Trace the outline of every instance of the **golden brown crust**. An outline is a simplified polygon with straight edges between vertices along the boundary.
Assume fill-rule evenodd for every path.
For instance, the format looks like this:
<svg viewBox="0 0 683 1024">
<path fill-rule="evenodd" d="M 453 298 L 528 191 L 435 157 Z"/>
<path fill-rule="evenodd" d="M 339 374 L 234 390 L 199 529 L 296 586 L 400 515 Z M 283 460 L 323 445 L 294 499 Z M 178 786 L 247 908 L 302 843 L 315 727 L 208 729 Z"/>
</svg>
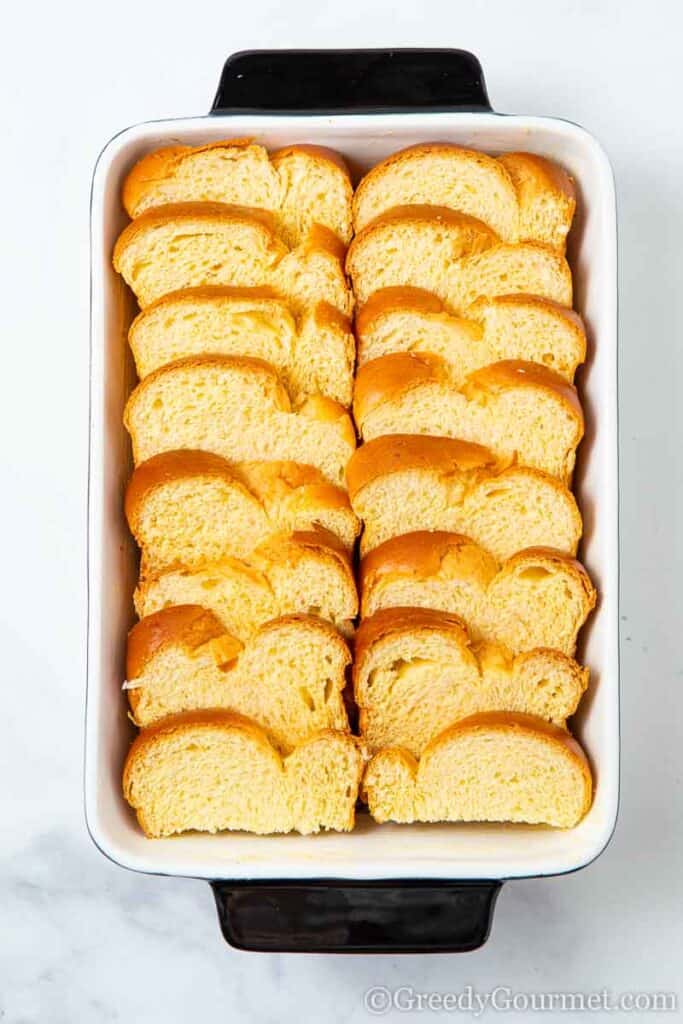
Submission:
<svg viewBox="0 0 683 1024">
<path fill-rule="evenodd" d="M 121 271 L 120 259 L 123 252 L 136 237 L 151 228 L 174 220 L 203 220 L 209 222 L 218 221 L 228 223 L 236 221 L 251 221 L 269 235 L 269 242 L 283 254 L 288 251 L 276 235 L 274 216 L 270 212 L 262 209 L 214 202 L 187 202 L 185 203 L 170 203 L 148 209 L 128 224 L 116 241 L 113 253 L 113 264 L 116 271 Z"/>
<path fill-rule="evenodd" d="M 460 471 L 483 470 L 495 473 L 499 465 L 499 460 L 489 449 L 481 445 L 456 439 L 426 435 L 406 435 L 396 434 L 379 437 L 366 442 L 353 453 L 346 467 L 346 476 L 349 496 L 352 501 L 367 484 L 384 475 L 411 470 L 438 472 L 446 476 Z"/>
<path fill-rule="evenodd" d="M 427 290 L 411 286 L 389 286 L 374 292 L 358 310 L 355 319 L 356 330 L 359 338 L 371 329 L 375 321 L 387 313 L 399 310 L 414 312 L 421 315 L 439 314 L 445 311 L 445 307 L 442 301 L 433 293 Z"/>
<path fill-rule="evenodd" d="M 472 398 L 479 392 L 499 392 L 511 387 L 526 386 L 541 388 L 554 393 L 564 401 L 575 417 L 580 439 L 584 428 L 583 412 L 576 388 L 555 371 L 541 364 L 520 360 L 503 360 L 477 370 L 469 375 L 462 390 L 468 398 Z"/>
<path fill-rule="evenodd" d="M 221 477 L 241 487 L 245 486 L 228 461 L 217 455 L 201 450 L 186 449 L 162 452 L 139 464 L 134 470 L 127 487 L 124 500 L 125 515 L 133 533 L 141 506 L 149 494 L 156 488 L 183 478 L 198 476 Z"/>
<path fill-rule="evenodd" d="M 298 415 L 305 416 L 323 422 L 336 423 L 340 428 L 345 442 L 352 450 L 356 450 L 357 440 L 355 428 L 346 408 L 335 400 L 320 394 L 314 394 L 307 397 L 296 411 Z"/>
<path fill-rule="evenodd" d="M 481 547 L 468 537 L 452 532 L 440 531 L 414 531 L 388 539 L 369 552 L 361 561 L 359 573 L 359 587 L 361 594 L 375 585 L 378 580 L 394 573 L 411 574 L 419 578 L 429 577 L 437 574 L 442 563 L 449 551 Z"/>
<path fill-rule="evenodd" d="M 549 188 L 562 194 L 573 203 L 576 204 L 576 191 L 573 179 L 560 165 L 548 159 L 529 152 L 509 152 L 501 155 L 498 159 L 499 163 L 503 166 L 515 184 L 515 171 L 520 164 L 531 174 L 535 175 Z"/>
<path fill-rule="evenodd" d="M 326 620 L 317 616 L 303 613 L 293 613 L 277 617 L 262 625 L 259 629 L 259 634 L 270 633 L 276 633 L 285 625 L 299 623 L 305 624 L 309 630 L 323 634 L 330 642 L 336 646 L 344 658 L 347 666 L 351 663 L 351 653 L 348 645 L 333 624 Z"/>
<path fill-rule="evenodd" d="M 283 159 L 290 155 L 300 153 L 314 157 L 331 164 L 341 170 L 350 183 L 351 176 L 347 163 L 341 154 L 332 148 L 306 143 L 297 143 L 278 149 L 270 154 L 271 163 L 275 166 Z"/>
<path fill-rule="evenodd" d="M 449 613 L 425 608 L 403 607 L 394 607 L 378 610 L 372 615 L 362 620 L 355 634 L 354 641 L 354 658 L 353 677 L 356 682 L 364 670 L 364 662 L 368 653 L 377 642 L 390 636 L 406 632 L 413 635 L 423 630 L 433 630 L 450 633 L 461 645 L 469 647 L 470 640 L 466 625 L 459 616 Z"/>
<path fill-rule="evenodd" d="M 314 529 L 293 531 L 290 536 L 292 541 L 306 548 L 313 550 L 324 550 L 334 554 L 343 562 L 344 566 L 350 569 L 351 565 L 350 554 L 340 539 L 330 531 L 317 525 Z"/>
<path fill-rule="evenodd" d="M 129 217 L 133 218 L 140 201 L 146 191 L 146 187 L 149 181 L 168 177 L 169 171 L 178 163 L 179 159 L 191 151 L 192 147 L 185 145 L 174 145 L 155 150 L 147 154 L 136 163 L 125 179 L 122 191 L 122 203 Z"/>
<path fill-rule="evenodd" d="M 277 491 L 279 484 L 291 490 L 300 490 L 305 488 L 310 502 L 329 507 L 350 509 L 348 494 L 341 488 L 326 481 L 322 473 L 314 467 L 289 460 L 275 460 L 271 462 L 248 463 L 244 462 L 235 463 L 233 469 L 239 480 L 262 501 L 267 500 L 269 494 Z M 254 466 L 258 466 L 258 474 L 253 473 Z"/>
<path fill-rule="evenodd" d="M 331 254 L 339 264 L 343 273 L 346 254 L 346 246 L 331 229 L 315 222 L 309 229 L 304 239 L 298 249 L 306 255 L 319 249 L 324 250 Z"/>
<path fill-rule="evenodd" d="M 368 415 L 377 407 L 403 394 L 407 391 L 427 383 L 438 383 L 449 384 L 449 373 L 445 362 L 440 356 L 429 353 L 397 352 L 374 359 L 360 367 L 356 376 L 353 401 L 353 412 L 356 423 L 360 426 Z"/>
<path fill-rule="evenodd" d="M 166 608 L 145 617 L 133 626 L 128 635 L 126 675 L 128 680 L 137 679 L 144 671 L 146 666 L 155 655 L 171 644 L 179 644 L 189 649 L 195 649 L 212 639 L 224 635 L 226 631 L 219 620 L 212 612 L 197 605 L 180 605 Z"/>
<path fill-rule="evenodd" d="M 130 332 L 132 334 L 138 322 L 157 309 L 176 304 L 192 303 L 198 300 L 239 300 L 250 301 L 267 300 L 275 302 L 287 308 L 287 303 L 274 289 L 267 286 L 259 286 L 245 287 L 218 285 L 201 285 L 203 286 L 190 287 L 167 293 L 149 303 L 136 317 L 131 325 Z"/>
<path fill-rule="evenodd" d="M 320 326 L 347 334 L 352 335 L 352 327 L 350 318 L 329 303 L 324 301 L 316 304 L 313 308 L 313 316 L 316 323 Z M 355 339 L 353 343 L 355 353 Z"/>
</svg>

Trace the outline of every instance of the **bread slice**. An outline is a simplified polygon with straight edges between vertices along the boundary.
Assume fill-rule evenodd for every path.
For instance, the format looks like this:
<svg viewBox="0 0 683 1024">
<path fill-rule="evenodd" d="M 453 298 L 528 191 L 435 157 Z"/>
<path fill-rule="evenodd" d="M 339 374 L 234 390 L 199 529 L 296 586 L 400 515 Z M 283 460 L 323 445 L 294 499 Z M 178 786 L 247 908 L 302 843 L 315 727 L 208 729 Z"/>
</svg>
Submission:
<svg viewBox="0 0 683 1024">
<path fill-rule="evenodd" d="M 279 237 L 273 216 L 261 210 L 215 203 L 176 203 L 151 209 L 139 216 L 124 229 L 114 247 L 113 264 L 137 297 L 140 307 L 144 308 L 165 294 L 188 288 L 209 285 L 225 285 L 241 287 L 272 287 L 298 313 L 321 302 L 327 302 L 343 314 L 350 315 L 354 303 L 343 271 L 344 246 L 331 231 L 316 224 L 297 248 L 289 249 Z"/>
<path fill-rule="evenodd" d="M 400 748 L 385 749 L 375 756 L 366 770 L 363 785 L 371 815 L 379 822 L 491 821 L 543 824 L 561 828 L 575 827 L 589 810 L 592 800 L 592 779 L 588 761 L 580 746 L 566 730 L 530 715 L 508 712 L 489 712 L 471 716 L 447 728 L 428 744 L 418 761 L 408 752 Z"/>
<path fill-rule="evenodd" d="M 524 466 L 503 467 L 491 452 L 482 446 L 448 438 L 397 434 L 378 438 L 359 447 L 347 465 L 349 496 L 355 513 L 364 521 L 360 554 L 366 554 L 391 537 L 417 530 L 446 530 L 465 534 L 486 548 L 499 562 L 523 548 L 545 545 L 570 554 L 576 553 L 582 530 L 582 520 L 574 497 L 563 483 L 544 473 Z"/>
<path fill-rule="evenodd" d="M 154 302 L 138 315 L 129 330 L 129 340 L 140 379 L 176 359 L 209 354 L 256 357 L 268 362 L 278 371 L 295 402 L 303 401 L 306 396 L 319 393 L 348 406 L 351 402 L 355 355 L 355 342 L 349 320 L 327 303 L 317 303 L 296 320 L 286 301 L 278 297 L 272 289 L 207 286 L 171 293 Z"/>
<path fill-rule="evenodd" d="M 473 648 L 464 622 L 457 616 L 438 611 L 408 607 L 380 610 L 362 622 L 355 636 L 353 678 L 355 699 L 360 709 L 359 722 L 361 735 L 370 753 L 398 745 L 418 757 L 429 741 L 449 725 L 472 714 L 492 710 L 530 713 L 561 726 L 573 714 L 588 683 L 588 671 L 557 650 L 539 648 L 514 656 L 502 645 L 482 644 Z"/>
<path fill-rule="evenodd" d="M 134 218 L 150 208 L 170 203 L 193 201 L 210 201 L 265 209 L 275 214 L 279 232 L 288 244 L 297 245 L 315 222 L 336 233 L 345 244 L 350 240 L 352 188 L 348 170 L 342 157 L 334 151 L 320 146 L 294 145 L 277 151 L 270 156 L 265 148 L 249 139 L 230 139 L 194 147 L 177 145 L 153 151 L 142 158 L 133 168 L 124 182 L 123 203 L 130 217 Z"/>
<path fill-rule="evenodd" d="M 576 207 L 576 189 L 572 178 L 561 166 L 552 161 L 528 152 L 512 152 L 501 155 L 498 159 L 510 176 L 515 186 L 519 202 L 519 239 L 534 239 L 564 251 L 567 235 L 571 226 Z"/>
<path fill-rule="evenodd" d="M 125 496 L 125 512 L 131 531 L 142 551 L 142 574 L 147 577 L 178 566 L 191 570 L 226 558 L 249 559 L 256 548 L 273 536 L 323 527 L 339 538 L 345 548 L 350 549 L 359 530 L 359 524 L 344 491 L 327 483 L 320 472 L 312 468 L 286 462 L 232 464 L 210 452 L 184 450 L 160 453 L 138 466 L 131 477 Z"/>
<path fill-rule="evenodd" d="M 411 204 L 435 204 L 476 217 L 488 225 L 506 242 L 535 241 L 546 243 L 563 252 L 576 206 L 575 189 L 571 178 L 560 166 L 544 158 L 528 153 L 509 153 L 499 159 L 449 143 L 436 142 L 413 146 L 396 153 L 374 167 L 358 185 L 353 201 L 354 229 L 356 233 L 389 208 Z"/>
<path fill-rule="evenodd" d="M 572 557 L 548 548 L 529 548 L 519 552 L 499 566 L 489 553 L 467 537 L 442 531 L 407 533 L 385 542 L 362 559 L 360 574 L 361 614 L 366 618 L 382 608 L 403 607 L 430 608 L 458 615 L 465 621 L 474 640 L 498 643 L 517 653 L 548 646 L 571 656 L 575 651 L 577 635 L 596 603 L 596 592 L 585 569 Z"/>
<path fill-rule="evenodd" d="M 495 363 L 470 374 L 461 389 L 455 385 L 445 362 L 439 356 L 402 352 L 382 357 L 364 365 L 358 372 L 354 391 L 353 414 L 360 433 L 365 440 L 397 433 L 451 437 L 488 446 L 501 460 L 514 461 L 547 472 L 566 483 L 571 480 L 577 447 L 584 433 L 583 413 L 575 389 L 556 373 L 538 364 L 512 360 Z"/>
<path fill-rule="evenodd" d="M 283 758 L 259 726 L 243 716 L 220 710 L 177 714 L 140 733 L 127 755 L 123 775 L 123 796 L 135 810 L 141 828 L 150 839 L 194 830 L 212 833 L 224 830 L 241 830 L 259 834 L 298 832 L 306 835 L 324 830 L 351 831 L 354 825 L 355 807 L 363 764 L 357 741 L 350 734 L 326 730 L 308 739 Z"/>
<path fill-rule="evenodd" d="M 548 298 L 568 307 L 572 305 L 572 275 L 564 257 L 556 250 L 542 243 L 533 242 L 513 243 L 502 242 L 494 232 L 480 221 L 438 206 L 408 206 L 396 208 L 377 218 L 361 230 L 351 243 L 346 260 L 347 273 L 351 276 L 357 302 L 364 304 L 374 292 L 387 287 L 412 286 L 432 292 L 442 301 L 451 313 L 463 315 L 476 300 L 509 294 L 526 293 Z"/>
<path fill-rule="evenodd" d="M 581 318 L 571 310 L 551 300 L 531 295 L 508 295 L 479 300 L 466 311 L 466 317 L 458 317 L 449 313 L 440 299 L 420 288 L 385 288 L 373 294 L 356 316 L 359 366 L 394 352 L 430 353 L 441 357 L 447 365 L 452 382 L 459 388 L 473 371 L 501 360 L 520 359 L 544 365 L 570 382 L 586 355 L 586 335 Z"/>
<path fill-rule="evenodd" d="M 328 622 L 309 616 L 292 616 L 275 619 L 263 626 L 244 644 L 226 631 L 214 613 L 195 605 L 182 605 L 165 609 L 142 619 L 131 629 L 128 639 L 126 687 L 134 723 L 144 728 L 169 715 L 195 709 L 222 708 L 245 714 L 263 727 L 277 747 L 287 753 L 299 742 L 324 727 L 348 732 L 348 721 L 341 693 L 345 684 L 345 670 L 351 659 L 347 645 Z"/>
<path fill-rule="evenodd" d="M 198 356 L 176 361 L 147 376 L 135 389 L 129 398 L 124 413 L 124 423 L 131 435 L 135 465 L 161 452 L 180 449 L 198 449 L 211 452 L 231 461 L 293 461 L 316 467 L 335 485 L 342 485 L 346 464 L 356 445 L 355 430 L 346 410 L 338 403 L 320 396 L 313 396 L 293 411 L 290 396 L 273 368 L 263 361 L 246 357 Z"/>
<path fill-rule="evenodd" d="M 334 535 L 320 529 L 307 532 L 275 535 L 254 550 L 247 561 L 230 558 L 204 563 L 193 569 L 180 566 L 141 579 L 134 597 L 137 614 L 142 618 L 168 607 L 187 604 L 198 605 L 214 613 L 226 631 L 244 643 L 265 623 L 281 616 L 296 614 L 316 615 L 329 621 L 345 636 L 351 635 L 353 621 L 358 613 L 358 596 L 348 553 Z"/>
</svg>

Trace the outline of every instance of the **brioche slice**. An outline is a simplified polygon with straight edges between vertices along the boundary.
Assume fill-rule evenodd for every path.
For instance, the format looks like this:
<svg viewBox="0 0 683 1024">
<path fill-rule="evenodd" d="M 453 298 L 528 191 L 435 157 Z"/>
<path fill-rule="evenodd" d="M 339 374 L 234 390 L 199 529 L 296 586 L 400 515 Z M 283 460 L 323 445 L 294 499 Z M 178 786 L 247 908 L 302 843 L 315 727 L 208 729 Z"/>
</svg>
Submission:
<svg viewBox="0 0 683 1024">
<path fill-rule="evenodd" d="M 202 564 L 194 569 L 179 566 L 142 579 L 134 595 L 136 612 L 141 618 L 175 605 L 198 605 L 214 613 L 226 631 L 244 643 L 265 623 L 272 619 L 293 614 L 316 615 L 329 621 L 346 637 L 352 633 L 352 622 L 358 614 L 358 596 L 348 553 L 334 535 L 319 529 L 313 531 L 274 536 L 255 549 L 247 562 L 232 558 Z"/>
<path fill-rule="evenodd" d="M 324 227 L 314 225 L 299 246 L 290 250 L 279 237 L 273 217 L 262 210 L 214 203 L 177 203 L 153 208 L 140 215 L 125 228 L 116 243 L 113 255 L 114 269 L 121 273 L 143 309 L 165 294 L 188 288 L 210 285 L 245 287 L 271 287 L 288 302 L 297 314 L 308 307 L 325 301 L 344 314 L 349 315 L 354 303 L 343 272 L 344 247 L 334 234 Z"/>
<path fill-rule="evenodd" d="M 528 152 L 512 152 L 501 155 L 498 159 L 510 176 L 515 186 L 519 202 L 519 239 L 534 239 L 564 251 L 566 243 L 566 238 L 571 226 L 576 207 L 576 191 L 573 179 L 561 166 L 552 161 Z"/>
<path fill-rule="evenodd" d="M 176 566 L 192 569 L 227 558 L 248 559 L 258 546 L 273 536 L 322 527 L 339 538 L 345 548 L 350 549 L 360 527 L 344 491 L 327 483 L 320 472 L 312 468 L 286 462 L 232 464 L 210 452 L 182 450 L 160 453 L 138 466 L 131 477 L 125 496 L 125 512 L 131 531 L 142 551 L 142 576 L 146 577 Z"/>
<path fill-rule="evenodd" d="M 582 532 L 582 521 L 574 496 L 562 483 L 545 473 L 523 466 L 502 467 L 490 451 L 482 446 L 448 438 L 397 434 L 378 438 L 359 447 L 347 465 L 347 482 L 354 511 L 364 522 L 360 554 L 366 554 L 386 540 L 406 532 L 421 530 L 445 530 L 465 534 L 483 546 L 500 562 L 523 548 L 539 546 L 551 547 L 575 555 Z"/>
<path fill-rule="evenodd" d="M 352 189 L 348 170 L 341 156 L 332 150 L 319 146 L 295 145 L 277 151 L 270 156 L 265 148 L 249 139 L 230 139 L 194 147 L 177 145 L 150 152 L 134 166 L 124 182 L 123 203 L 130 217 L 135 218 L 148 209 L 169 203 L 207 201 L 265 209 L 274 213 L 279 232 L 288 244 L 297 245 L 315 223 L 326 226 L 347 243 L 351 236 L 351 211 Z"/>
<path fill-rule="evenodd" d="M 351 659 L 347 646 L 330 624 L 310 616 L 292 616 L 275 619 L 260 628 L 244 645 L 225 630 L 221 622 L 212 612 L 192 604 L 167 608 L 141 620 L 131 629 L 128 639 L 126 687 L 134 722 L 143 728 L 169 715 L 195 709 L 222 708 L 245 714 L 265 729 L 277 747 L 287 753 L 299 742 L 324 727 L 348 732 L 348 721 L 341 694 L 345 684 L 345 670 Z"/>
<path fill-rule="evenodd" d="M 490 712 L 473 715 L 447 728 L 427 745 L 418 762 L 408 751 L 398 748 L 385 749 L 374 757 L 366 770 L 363 785 L 370 812 L 377 822 L 487 821 L 543 824 L 561 828 L 575 827 L 588 811 L 592 801 L 592 778 L 587 758 L 579 745 L 567 731 L 531 715 L 509 712 Z"/>
<path fill-rule="evenodd" d="M 437 531 L 408 533 L 384 542 L 362 559 L 360 574 L 361 614 L 366 618 L 382 608 L 403 607 L 431 608 L 458 615 L 465 621 L 474 640 L 503 644 L 516 654 L 539 647 L 553 648 L 571 656 L 574 652 L 578 633 L 596 603 L 596 592 L 585 569 L 572 557 L 547 548 L 533 548 L 522 550 L 499 566 L 488 552 L 470 539 L 457 534 Z"/>
<path fill-rule="evenodd" d="M 193 830 L 212 833 L 224 830 L 241 830 L 259 834 L 297 832 L 308 835 L 323 830 L 352 831 L 363 760 L 356 740 L 346 733 L 326 730 L 302 742 L 284 759 L 256 723 L 238 714 L 215 710 L 177 714 L 141 732 L 132 745 L 123 768 L 123 795 L 136 812 L 140 826 L 148 837 L 155 838 Z"/>
<path fill-rule="evenodd" d="M 390 208 L 412 204 L 435 204 L 476 217 L 488 225 L 506 242 L 533 241 L 543 242 L 563 252 L 576 206 L 575 190 L 571 177 L 559 166 L 544 158 L 528 153 L 509 153 L 499 159 L 452 144 L 435 142 L 413 146 L 396 153 L 374 167 L 358 185 L 353 201 L 354 229 L 356 233 Z"/>
<path fill-rule="evenodd" d="M 400 352 L 382 357 L 364 365 L 357 374 L 354 393 L 353 414 L 360 433 L 365 440 L 398 433 L 447 436 L 488 446 L 501 460 L 512 461 L 545 471 L 568 484 L 574 467 L 576 450 L 584 431 L 583 413 L 575 389 L 557 374 L 538 364 L 512 360 L 495 363 L 471 374 L 460 389 L 454 384 L 447 365 L 438 355 Z"/>
<path fill-rule="evenodd" d="M 258 460 L 293 461 L 318 468 L 335 486 L 343 483 L 345 466 L 356 445 L 355 429 L 345 409 L 337 403 L 321 396 L 312 396 L 294 411 L 287 391 L 273 368 L 263 361 L 246 357 L 202 356 L 179 360 L 152 373 L 137 386 L 129 398 L 124 413 L 124 423 L 131 435 L 135 465 L 161 452 L 180 449 L 201 449 L 233 461 Z"/>
<path fill-rule="evenodd" d="M 466 317 L 458 317 L 448 313 L 440 299 L 420 288 L 385 288 L 373 294 L 356 316 L 359 367 L 377 358 L 397 352 L 432 353 L 445 361 L 453 384 L 460 387 L 474 370 L 502 360 L 518 359 L 543 364 L 570 382 L 586 354 L 586 337 L 581 318 L 571 310 L 551 300 L 529 295 L 508 295 L 479 300 L 466 311 Z"/>
<path fill-rule="evenodd" d="M 444 727 L 472 714 L 491 710 L 518 711 L 533 714 L 561 726 L 573 714 L 588 683 L 588 671 L 557 650 L 539 648 L 513 657 L 505 647 L 486 643 L 473 648 L 464 622 L 456 616 L 432 610 L 407 607 L 380 610 L 362 622 L 355 636 L 353 673 L 354 696 L 360 710 L 359 721 L 361 735 L 370 752 L 398 745 L 418 757 L 430 740 L 443 731 Z"/>
<path fill-rule="evenodd" d="M 295 403 L 309 395 L 319 393 L 348 406 L 351 401 L 355 355 L 355 343 L 349 320 L 332 307 L 322 302 L 309 309 L 297 321 L 287 303 L 268 288 L 238 288 L 207 286 L 171 293 L 154 302 L 138 315 L 129 331 L 129 340 L 140 380 L 166 364 L 182 358 L 210 354 L 256 357 L 268 362 L 279 372 Z"/>
<path fill-rule="evenodd" d="M 549 246 L 538 242 L 505 243 L 481 221 L 442 207 L 417 205 L 400 207 L 378 217 L 357 234 L 349 248 L 346 261 L 347 273 L 351 276 L 356 300 L 363 305 L 374 292 L 387 287 L 410 286 L 433 292 L 446 306 L 451 313 L 462 315 L 478 298 L 520 293 L 534 294 L 568 306 L 572 305 L 572 275 L 564 257 Z"/>
</svg>

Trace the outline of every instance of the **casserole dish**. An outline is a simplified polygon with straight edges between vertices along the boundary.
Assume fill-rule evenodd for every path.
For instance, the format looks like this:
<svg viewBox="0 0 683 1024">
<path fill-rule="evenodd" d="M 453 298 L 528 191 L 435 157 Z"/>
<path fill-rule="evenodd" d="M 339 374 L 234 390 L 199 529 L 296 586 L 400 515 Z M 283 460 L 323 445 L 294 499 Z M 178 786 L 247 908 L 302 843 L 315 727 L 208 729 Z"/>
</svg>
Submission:
<svg viewBox="0 0 683 1024">
<path fill-rule="evenodd" d="M 86 819 L 92 838 L 104 854 L 123 866 L 139 871 L 204 878 L 212 882 L 224 933 L 229 942 L 246 949 L 329 951 L 453 951 L 477 948 L 486 938 L 497 893 L 503 879 L 564 873 L 586 865 L 603 851 L 615 827 L 618 798 L 618 601 L 616 216 L 613 177 L 606 155 L 592 136 L 576 125 L 555 119 L 498 115 L 490 109 L 480 64 L 471 54 L 455 50 L 245 52 L 227 59 L 211 116 L 142 124 L 122 132 L 109 142 L 97 161 L 92 188 L 91 376 L 88 587 L 88 671 L 85 780 Z M 586 525 L 580 555 L 599 589 L 599 605 L 584 633 L 577 657 L 591 668 L 591 685 L 572 726 L 591 759 L 596 785 L 593 807 L 577 828 L 567 831 L 504 825 L 376 825 L 362 812 L 352 834 L 262 837 L 241 833 L 184 836 L 152 841 L 145 839 L 121 794 L 121 768 L 132 733 L 121 694 L 127 629 L 132 625 L 137 556 L 123 516 L 123 492 L 132 467 L 128 437 L 122 425 L 122 407 L 136 379 L 125 335 L 134 311 L 133 298 L 110 265 L 113 243 L 126 222 L 119 191 L 126 172 L 147 151 L 176 142 L 195 144 L 236 136 L 254 136 L 270 149 L 305 140 L 340 150 L 357 176 L 395 150 L 423 141 L 446 140 L 492 152 L 524 149 L 558 160 L 577 181 L 578 210 L 567 253 L 574 273 L 576 306 L 587 322 L 590 355 L 577 380 L 586 415 L 586 436 L 580 448 L 575 487 Z"/>
</svg>

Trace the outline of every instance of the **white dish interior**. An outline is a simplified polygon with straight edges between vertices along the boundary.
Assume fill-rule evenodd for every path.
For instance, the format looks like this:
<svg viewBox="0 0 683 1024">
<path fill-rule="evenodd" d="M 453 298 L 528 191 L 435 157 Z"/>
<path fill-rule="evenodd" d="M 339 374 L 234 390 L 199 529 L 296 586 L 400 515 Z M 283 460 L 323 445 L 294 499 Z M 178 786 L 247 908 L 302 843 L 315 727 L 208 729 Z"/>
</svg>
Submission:
<svg viewBox="0 0 683 1024">
<path fill-rule="evenodd" d="M 607 157 L 592 136 L 574 124 L 556 120 L 491 114 L 439 113 L 326 116 L 218 116 L 143 124 L 119 133 L 103 150 L 95 170 L 92 197 L 91 449 L 90 453 L 88 683 L 86 726 L 86 814 L 91 835 L 103 853 L 124 866 L 141 871 L 225 879 L 282 879 L 501 878 L 566 872 L 587 864 L 604 849 L 614 828 L 618 799 L 618 598 L 616 214 L 613 178 Z M 144 837 L 121 793 L 121 768 L 133 734 L 120 684 L 124 678 L 126 632 L 134 620 L 132 602 L 138 557 L 123 516 L 123 492 L 132 467 L 129 442 L 120 417 L 135 376 L 125 334 L 135 308 L 132 297 L 110 265 L 114 241 L 127 221 L 118 196 L 125 173 L 146 151 L 176 142 L 193 144 L 249 134 L 270 148 L 303 141 L 339 148 L 357 174 L 402 147 L 423 141 L 448 140 L 494 153 L 522 149 L 548 156 L 566 167 L 579 185 L 579 205 L 568 253 L 575 281 L 575 308 L 584 316 L 589 336 L 589 359 L 577 378 L 586 417 L 586 436 L 580 448 L 575 484 L 586 527 L 579 555 L 599 589 L 599 606 L 582 634 L 578 657 L 591 669 L 591 684 L 572 726 L 592 762 L 596 785 L 593 807 L 578 827 L 569 831 L 510 825 L 376 825 L 362 812 L 354 833 L 339 835 L 258 837 L 236 832 L 213 836 L 195 834 L 152 842 Z"/>
</svg>

